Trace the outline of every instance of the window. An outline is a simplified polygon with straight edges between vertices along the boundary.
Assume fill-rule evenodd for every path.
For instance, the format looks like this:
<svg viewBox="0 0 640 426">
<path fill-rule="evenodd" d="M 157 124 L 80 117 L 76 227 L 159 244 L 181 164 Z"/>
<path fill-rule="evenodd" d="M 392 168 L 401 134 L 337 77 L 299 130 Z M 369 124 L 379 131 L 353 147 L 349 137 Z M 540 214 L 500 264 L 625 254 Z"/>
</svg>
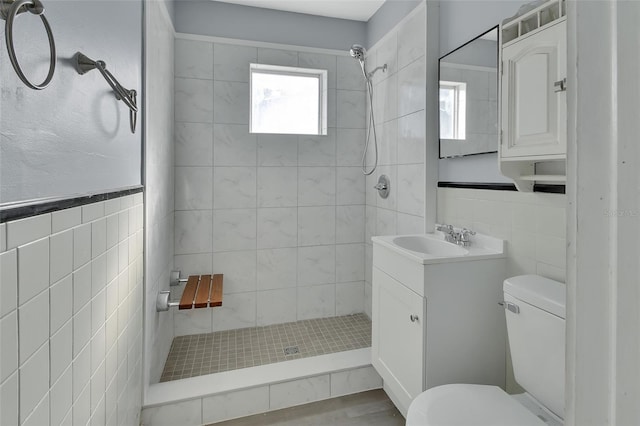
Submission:
<svg viewBox="0 0 640 426">
<path fill-rule="evenodd" d="M 321 135 L 327 135 L 327 70 L 322 70 L 255 64 L 251 64 L 251 106 L 250 133 L 302 134 Z"/>
<path fill-rule="evenodd" d="M 439 95 L 440 123 L 440 139 L 451 139 L 464 140 L 466 137 L 466 83 L 444 81 L 440 81 Z"/>
</svg>

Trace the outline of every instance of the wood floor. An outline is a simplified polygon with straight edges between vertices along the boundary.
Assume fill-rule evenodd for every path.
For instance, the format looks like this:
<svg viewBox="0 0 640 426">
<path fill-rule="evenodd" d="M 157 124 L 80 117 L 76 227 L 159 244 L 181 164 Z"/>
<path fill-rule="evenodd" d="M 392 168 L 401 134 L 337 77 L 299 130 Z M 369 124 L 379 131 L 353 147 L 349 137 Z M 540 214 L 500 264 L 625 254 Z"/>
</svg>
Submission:
<svg viewBox="0 0 640 426">
<path fill-rule="evenodd" d="M 290 426 L 405 426 L 405 420 L 384 392 L 379 389 L 356 394 L 335 398 L 271 412 L 218 423 L 214 426 L 267 426 L 271 425 Z"/>
</svg>

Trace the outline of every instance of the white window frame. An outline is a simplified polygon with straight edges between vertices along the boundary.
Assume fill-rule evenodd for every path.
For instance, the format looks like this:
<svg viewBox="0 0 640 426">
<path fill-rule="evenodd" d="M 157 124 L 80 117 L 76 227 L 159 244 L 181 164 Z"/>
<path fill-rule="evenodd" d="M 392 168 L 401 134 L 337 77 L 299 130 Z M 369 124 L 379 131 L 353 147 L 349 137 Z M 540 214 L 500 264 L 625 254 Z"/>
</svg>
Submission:
<svg viewBox="0 0 640 426">
<path fill-rule="evenodd" d="M 273 74 L 287 76 L 293 76 L 314 77 L 318 79 L 319 94 L 318 117 L 318 128 L 317 133 L 309 133 L 312 135 L 327 135 L 327 114 L 328 100 L 327 102 L 328 92 L 327 85 L 328 74 L 327 70 L 295 67 L 250 63 L 250 93 L 249 106 L 250 112 L 249 129 L 250 133 L 261 134 L 301 134 L 290 132 L 275 132 L 271 133 L 257 132 L 253 130 L 253 77 L 254 73 L 267 74 Z"/>
<path fill-rule="evenodd" d="M 466 87 L 467 83 L 463 82 L 444 81 L 440 81 L 439 89 L 448 89 L 453 90 L 454 94 L 453 117 L 453 137 L 447 140 L 466 140 Z"/>
</svg>

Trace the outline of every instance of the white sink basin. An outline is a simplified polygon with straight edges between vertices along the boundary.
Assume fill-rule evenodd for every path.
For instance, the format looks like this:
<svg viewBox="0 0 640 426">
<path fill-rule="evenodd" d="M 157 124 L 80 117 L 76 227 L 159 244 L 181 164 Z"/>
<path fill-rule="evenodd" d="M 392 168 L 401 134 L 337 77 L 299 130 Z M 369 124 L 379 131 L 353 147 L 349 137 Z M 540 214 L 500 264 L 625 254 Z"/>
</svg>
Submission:
<svg viewBox="0 0 640 426">
<path fill-rule="evenodd" d="M 393 238 L 392 243 L 402 248 L 416 252 L 439 257 L 446 256 L 462 256 L 466 255 L 470 252 L 462 247 L 446 241 L 440 240 L 428 235 L 415 235 L 411 236 L 401 236 Z"/>
</svg>

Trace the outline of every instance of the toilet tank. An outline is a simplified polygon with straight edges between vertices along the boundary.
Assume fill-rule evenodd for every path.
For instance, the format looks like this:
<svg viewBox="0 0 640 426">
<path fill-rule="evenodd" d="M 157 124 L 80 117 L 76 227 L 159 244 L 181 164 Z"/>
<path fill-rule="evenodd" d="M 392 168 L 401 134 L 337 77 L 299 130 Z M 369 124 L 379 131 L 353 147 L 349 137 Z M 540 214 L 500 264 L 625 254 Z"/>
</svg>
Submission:
<svg viewBox="0 0 640 426">
<path fill-rule="evenodd" d="M 522 275 L 505 280 L 503 287 L 506 304 L 505 309 L 508 337 L 515 379 L 530 395 L 560 418 L 564 418 L 565 342 L 565 309 L 566 303 L 565 284 L 535 275 Z"/>
</svg>

